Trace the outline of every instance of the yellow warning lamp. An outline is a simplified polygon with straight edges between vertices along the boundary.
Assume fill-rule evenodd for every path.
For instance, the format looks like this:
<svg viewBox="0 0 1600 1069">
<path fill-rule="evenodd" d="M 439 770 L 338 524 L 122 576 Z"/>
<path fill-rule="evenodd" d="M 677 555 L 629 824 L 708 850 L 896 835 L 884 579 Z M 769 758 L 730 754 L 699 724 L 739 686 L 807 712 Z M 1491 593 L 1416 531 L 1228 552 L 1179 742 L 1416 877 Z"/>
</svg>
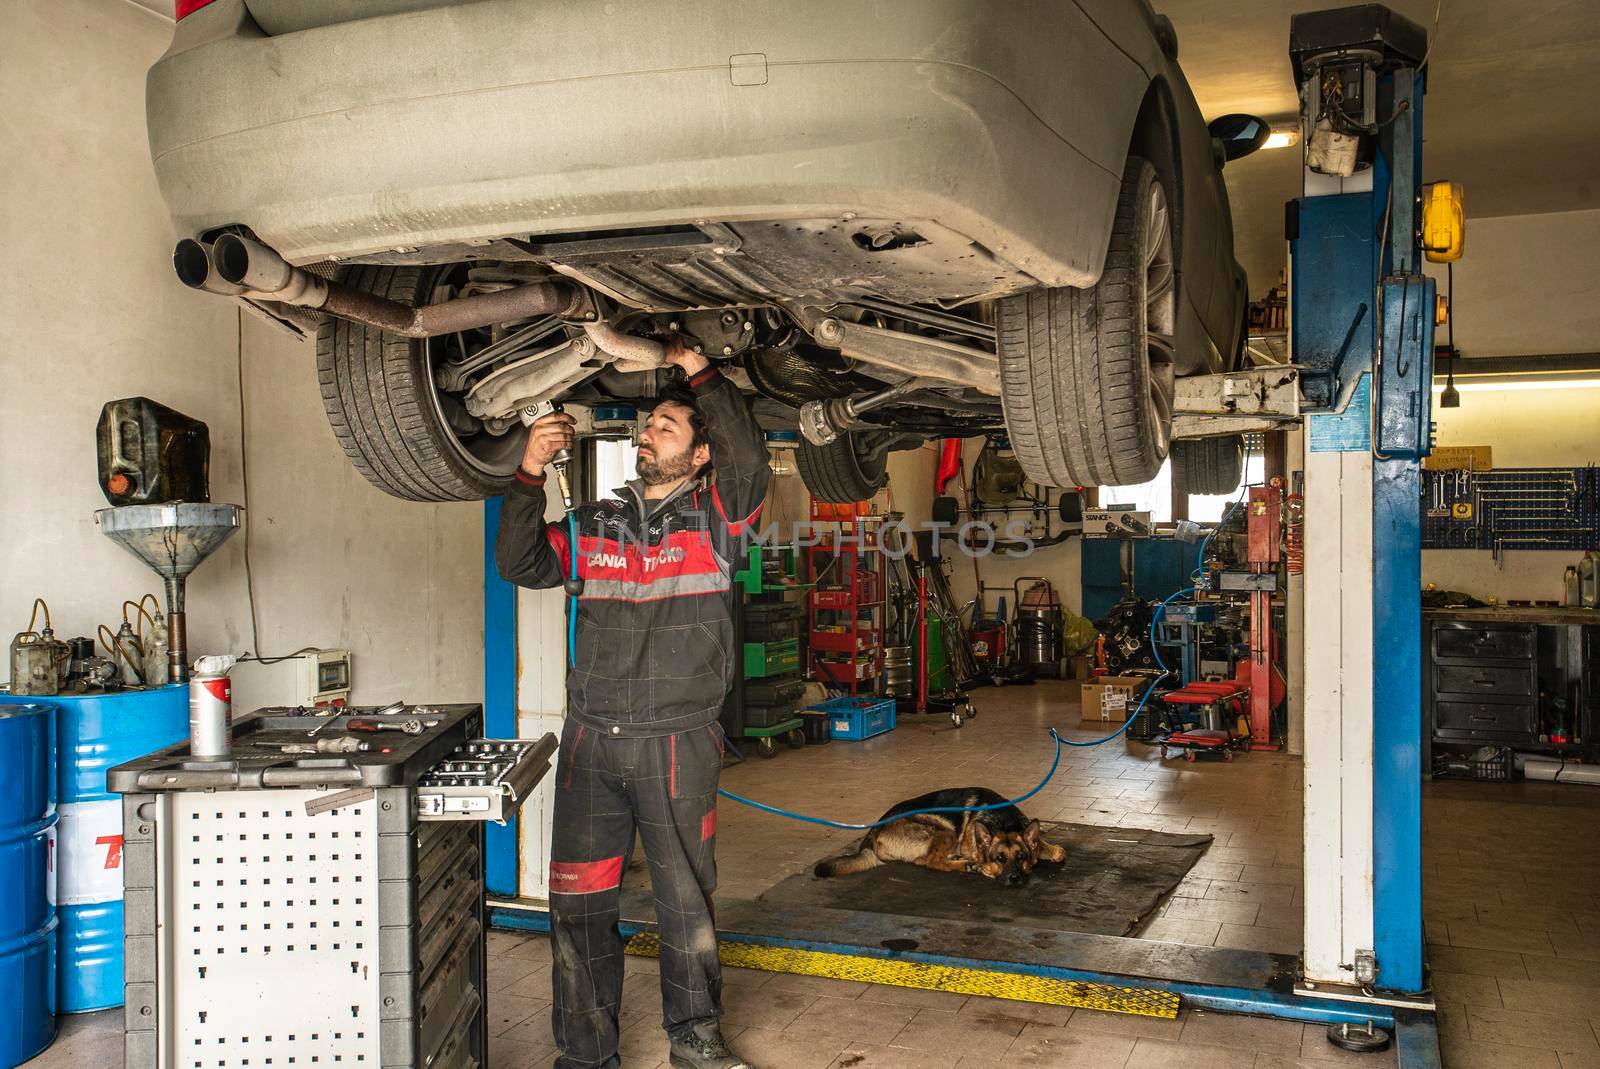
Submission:
<svg viewBox="0 0 1600 1069">
<path fill-rule="evenodd" d="M 1451 263 L 1463 256 L 1465 222 L 1463 189 L 1459 183 L 1440 181 L 1424 187 L 1422 199 L 1421 243 L 1429 263 Z"/>
</svg>

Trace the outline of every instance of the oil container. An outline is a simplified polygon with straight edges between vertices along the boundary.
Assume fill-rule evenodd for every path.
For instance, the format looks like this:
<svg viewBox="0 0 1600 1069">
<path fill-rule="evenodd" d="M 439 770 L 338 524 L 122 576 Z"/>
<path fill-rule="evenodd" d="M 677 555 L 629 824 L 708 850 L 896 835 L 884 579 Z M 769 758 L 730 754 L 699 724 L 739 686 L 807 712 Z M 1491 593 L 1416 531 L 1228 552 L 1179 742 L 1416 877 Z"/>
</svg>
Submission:
<svg viewBox="0 0 1600 1069">
<path fill-rule="evenodd" d="M 56 711 L 57 880 L 55 897 L 59 927 L 56 935 L 58 1012 L 77 1014 L 123 1004 L 124 907 L 123 902 L 122 814 L 120 798 L 107 792 L 106 770 L 181 740 L 187 732 L 188 686 L 179 684 L 162 687 L 63 695 L 50 699 Z"/>
<path fill-rule="evenodd" d="M 52 890 L 51 848 L 56 836 L 54 711 L 48 704 L 9 704 L 0 706 L 0 904 L 0 1067 L 10 1069 L 32 1058 L 52 1042 L 55 1035 L 56 990 L 54 945 L 57 926 Z"/>
<path fill-rule="evenodd" d="M 102 409 L 97 428 L 99 486 L 112 506 L 209 501 L 209 431 L 206 424 L 142 396 L 110 401 Z"/>
</svg>

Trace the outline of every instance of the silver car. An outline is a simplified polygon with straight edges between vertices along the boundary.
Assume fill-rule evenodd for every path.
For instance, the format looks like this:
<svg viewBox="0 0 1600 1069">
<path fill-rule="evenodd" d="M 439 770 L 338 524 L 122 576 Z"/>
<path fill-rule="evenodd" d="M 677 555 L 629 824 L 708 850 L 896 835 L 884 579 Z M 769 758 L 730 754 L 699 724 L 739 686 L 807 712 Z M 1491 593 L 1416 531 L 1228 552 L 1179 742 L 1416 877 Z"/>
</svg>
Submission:
<svg viewBox="0 0 1600 1069">
<path fill-rule="evenodd" d="M 712 357 L 755 395 L 766 426 L 804 425 L 798 464 L 814 496 L 859 501 L 883 483 L 886 452 L 933 436 L 1006 435 L 1029 478 L 1053 486 L 1138 483 L 1153 476 L 1169 452 L 1174 376 L 1232 369 L 1241 355 L 1246 284 L 1234 254 L 1222 163 L 1259 145 L 1267 130 L 1235 121 L 1209 131 L 1177 64 L 1176 34 L 1143 0 L 690 0 L 179 0 L 174 42 L 148 75 L 147 105 L 154 170 L 181 235 L 174 263 L 183 282 L 242 300 L 318 341 L 318 374 L 333 429 L 355 465 L 384 492 L 417 500 L 475 499 L 499 493 L 520 457 L 519 411 L 545 400 L 618 407 L 655 394 L 664 340 L 677 335 Z M 1237 439 L 1198 440 L 1182 458 L 1197 492 L 1237 477 Z"/>
</svg>

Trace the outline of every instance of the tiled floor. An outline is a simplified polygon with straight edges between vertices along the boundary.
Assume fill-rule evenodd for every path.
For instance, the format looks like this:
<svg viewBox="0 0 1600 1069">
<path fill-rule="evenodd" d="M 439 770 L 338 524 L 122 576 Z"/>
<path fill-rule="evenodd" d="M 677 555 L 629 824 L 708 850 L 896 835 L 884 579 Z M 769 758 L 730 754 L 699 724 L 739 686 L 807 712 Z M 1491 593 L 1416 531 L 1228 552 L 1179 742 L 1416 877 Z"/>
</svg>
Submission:
<svg viewBox="0 0 1600 1069">
<path fill-rule="evenodd" d="M 1438 998 L 1445 1069 L 1600 1069 L 1600 835 L 1600 789 L 1546 784 L 1440 784 L 1425 787 L 1425 908 Z M 1378 1069 L 1394 1059 L 1348 1056 L 1327 1045 L 1320 1027 L 1185 1011 L 1175 1022 L 733 969 L 727 973 L 726 1034 L 762 1069 L 938 1069 L 1027 1066 L 1079 1069 L 1329 1069 L 1340 1064 Z M 1294 952 L 1300 943 L 1300 768 L 1296 759 L 1255 753 L 1232 763 L 1161 764 L 1147 747 L 1121 743 L 1068 753 L 1051 785 L 1025 807 L 1041 818 L 1213 833 L 1217 842 L 1144 933 L 1166 940 Z M 941 721 L 904 723 L 893 734 L 861 744 L 835 743 L 729 769 L 724 786 L 769 802 L 846 820 L 871 819 L 897 800 L 936 786 L 984 785 L 1009 794 L 1031 788 L 1050 761 L 1045 725 L 1078 728 L 1074 687 L 1050 684 L 979 693 L 981 715 L 957 732 Z M 491 935 L 492 1069 L 536 1069 L 555 1060 L 549 1030 L 549 948 L 546 939 Z M 849 841 L 852 835 L 789 822 L 724 803 L 718 835 L 723 897 L 750 896 Z M 666 1053 L 653 960 L 629 958 L 622 1049 L 628 1069 L 663 1067 Z M 69 1019 L 57 1044 L 28 1069 L 96 1069 L 120 1065 L 119 1011 Z"/>
</svg>

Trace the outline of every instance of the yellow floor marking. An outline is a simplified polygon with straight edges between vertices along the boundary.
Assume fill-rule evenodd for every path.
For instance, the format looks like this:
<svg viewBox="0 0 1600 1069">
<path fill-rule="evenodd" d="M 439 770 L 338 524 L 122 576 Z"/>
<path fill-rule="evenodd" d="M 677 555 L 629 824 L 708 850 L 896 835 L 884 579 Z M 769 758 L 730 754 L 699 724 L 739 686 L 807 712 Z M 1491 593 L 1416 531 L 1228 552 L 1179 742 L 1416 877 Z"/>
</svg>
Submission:
<svg viewBox="0 0 1600 1069">
<path fill-rule="evenodd" d="M 1046 1004 L 1061 1005 L 1167 1019 L 1177 1018 L 1180 997 L 1175 993 L 966 967 L 725 941 L 720 943 L 720 957 L 723 965 L 773 971 Z M 640 932 L 628 940 L 627 954 L 644 957 L 659 957 L 659 942 L 656 934 Z"/>
</svg>

